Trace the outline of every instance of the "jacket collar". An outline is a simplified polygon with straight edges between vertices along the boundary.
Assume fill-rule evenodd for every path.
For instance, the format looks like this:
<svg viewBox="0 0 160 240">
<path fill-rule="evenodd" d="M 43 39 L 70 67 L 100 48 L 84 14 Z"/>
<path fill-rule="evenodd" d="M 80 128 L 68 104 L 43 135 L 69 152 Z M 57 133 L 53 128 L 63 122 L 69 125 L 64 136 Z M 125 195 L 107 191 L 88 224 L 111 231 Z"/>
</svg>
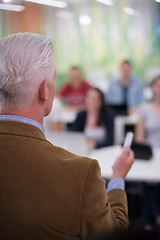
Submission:
<svg viewBox="0 0 160 240">
<path fill-rule="evenodd" d="M 25 123 L 14 121 L 0 120 L 0 134 L 4 134 L 13 135 L 29 137 L 41 139 L 45 140 L 46 139 L 44 135 L 39 128 L 36 127 L 32 125 Z"/>
</svg>

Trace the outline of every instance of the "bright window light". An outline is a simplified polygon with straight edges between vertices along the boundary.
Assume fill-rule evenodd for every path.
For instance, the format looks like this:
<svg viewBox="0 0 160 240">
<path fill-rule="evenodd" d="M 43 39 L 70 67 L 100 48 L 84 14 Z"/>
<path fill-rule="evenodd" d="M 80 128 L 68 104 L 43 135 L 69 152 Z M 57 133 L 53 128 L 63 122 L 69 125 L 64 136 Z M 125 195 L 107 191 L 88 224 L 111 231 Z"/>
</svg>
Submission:
<svg viewBox="0 0 160 240">
<path fill-rule="evenodd" d="M 3 0 L 4 4 L 5 3 L 11 2 L 11 0 Z"/>
<path fill-rule="evenodd" d="M 111 0 L 97 0 L 97 2 L 99 2 L 109 6 L 113 5 L 113 1 Z"/>
<path fill-rule="evenodd" d="M 90 25 L 92 21 L 90 17 L 87 15 L 81 15 L 79 18 L 79 22 L 83 25 Z"/>
<path fill-rule="evenodd" d="M 160 3 L 160 0 L 154 0 L 159 3 Z"/>
<path fill-rule="evenodd" d="M 40 4 L 51 6 L 60 8 L 64 8 L 67 7 L 67 3 L 63 1 L 53 0 L 25 0 L 23 1 L 30 2 Z"/>
<path fill-rule="evenodd" d="M 128 7 L 124 7 L 124 11 L 128 14 L 131 15 L 135 15 L 136 17 L 137 13 L 133 8 Z"/>
<path fill-rule="evenodd" d="M 25 7 L 21 5 L 6 4 L 4 4 L 0 3 L 0 9 L 5 10 L 12 11 L 21 12 L 25 10 Z"/>
</svg>

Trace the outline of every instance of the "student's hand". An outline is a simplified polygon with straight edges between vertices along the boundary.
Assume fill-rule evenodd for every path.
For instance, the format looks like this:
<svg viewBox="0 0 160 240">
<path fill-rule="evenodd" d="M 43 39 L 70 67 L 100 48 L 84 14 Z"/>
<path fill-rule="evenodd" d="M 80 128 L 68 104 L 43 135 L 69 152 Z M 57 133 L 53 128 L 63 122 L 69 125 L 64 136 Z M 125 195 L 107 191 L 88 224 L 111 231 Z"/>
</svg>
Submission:
<svg viewBox="0 0 160 240">
<path fill-rule="evenodd" d="M 86 139 L 88 140 L 86 140 L 87 146 L 89 149 L 94 149 L 96 147 L 96 143 L 94 141 Z"/>
<path fill-rule="evenodd" d="M 72 105 L 69 105 L 65 107 L 66 110 L 72 112 L 77 112 L 77 107 Z"/>
<path fill-rule="evenodd" d="M 132 165 L 134 162 L 134 154 L 132 150 L 128 148 L 124 148 L 121 155 L 117 158 L 112 168 L 113 168 L 113 173 L 111 178 L 113 179 L 116 178 L 123 178 L 123 180 L 126 176 L 128 172 L 132 166 Z"/>
<path fill-rule="evenodd" d="M 81 104 L 77 105 L 73 106 L 75 105 L 69 105 L 64 108 L 67 110 L 73 112 L 78 112 L 85 109 L 84 104 Z"/>
</svg>

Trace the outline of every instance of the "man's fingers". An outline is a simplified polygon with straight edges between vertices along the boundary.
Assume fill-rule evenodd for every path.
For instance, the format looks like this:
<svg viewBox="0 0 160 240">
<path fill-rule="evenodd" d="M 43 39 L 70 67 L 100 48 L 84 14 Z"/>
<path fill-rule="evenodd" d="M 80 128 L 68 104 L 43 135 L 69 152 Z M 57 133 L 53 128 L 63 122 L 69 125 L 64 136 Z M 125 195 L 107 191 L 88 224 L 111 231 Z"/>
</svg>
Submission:
<svg viewBox="0 0 160 240">
<path fill-rule="evenodd" d="M 123 178 L 125 178 L 132 165 L 134 162 L 134 154 L 132 150 L 128 148 L 124 148 L 122 152 L 121 156 L 118 157 L 115 162 L 112 168 L 113 168 L 113 171 L 112 178 L 118 177 Z"/>
<path fill-rule="evenodd" d="M 125 159 L 128 158 L 128 157 L 130 153 L 130 149 L 128 147 L 124 147 L 126 148 L 123 148 L 122 152 L 121 157 Z"/>
<path fill-rule="evenodd" d="M 129 148 L 128 155 L 128 159 L 134 159 L 134 152 L 130 149 Z"/>
<path fill-rule="evenodd" d="M 129 160 L 132 159 L 134 162 L 134 152 L 130 149 L 126 147 L 124 148 L 123 149 L 121 157 Z"/>
</svg>

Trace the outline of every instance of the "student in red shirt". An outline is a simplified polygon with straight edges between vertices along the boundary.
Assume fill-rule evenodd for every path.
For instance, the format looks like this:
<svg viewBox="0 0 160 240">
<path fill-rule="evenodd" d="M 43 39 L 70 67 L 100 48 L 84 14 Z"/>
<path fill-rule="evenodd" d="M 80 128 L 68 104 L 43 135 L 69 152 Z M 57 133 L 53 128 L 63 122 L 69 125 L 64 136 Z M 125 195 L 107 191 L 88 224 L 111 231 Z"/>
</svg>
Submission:
<svg viewBox="0 0 160 240">
<path fill-rule="evenodd" d="M 82 74 L 79 68 L 77 67 L 72 67 L 69 74 L 69 82 L 62 87 L 59 94 L 60 99 L 66 104 L 69 110 L 78 111 L 83 109 L 84 107 L 84 98 L 87 92 L 90 87 L 90 84 L 85 81 L 82 76 Z"/>
</svg>

